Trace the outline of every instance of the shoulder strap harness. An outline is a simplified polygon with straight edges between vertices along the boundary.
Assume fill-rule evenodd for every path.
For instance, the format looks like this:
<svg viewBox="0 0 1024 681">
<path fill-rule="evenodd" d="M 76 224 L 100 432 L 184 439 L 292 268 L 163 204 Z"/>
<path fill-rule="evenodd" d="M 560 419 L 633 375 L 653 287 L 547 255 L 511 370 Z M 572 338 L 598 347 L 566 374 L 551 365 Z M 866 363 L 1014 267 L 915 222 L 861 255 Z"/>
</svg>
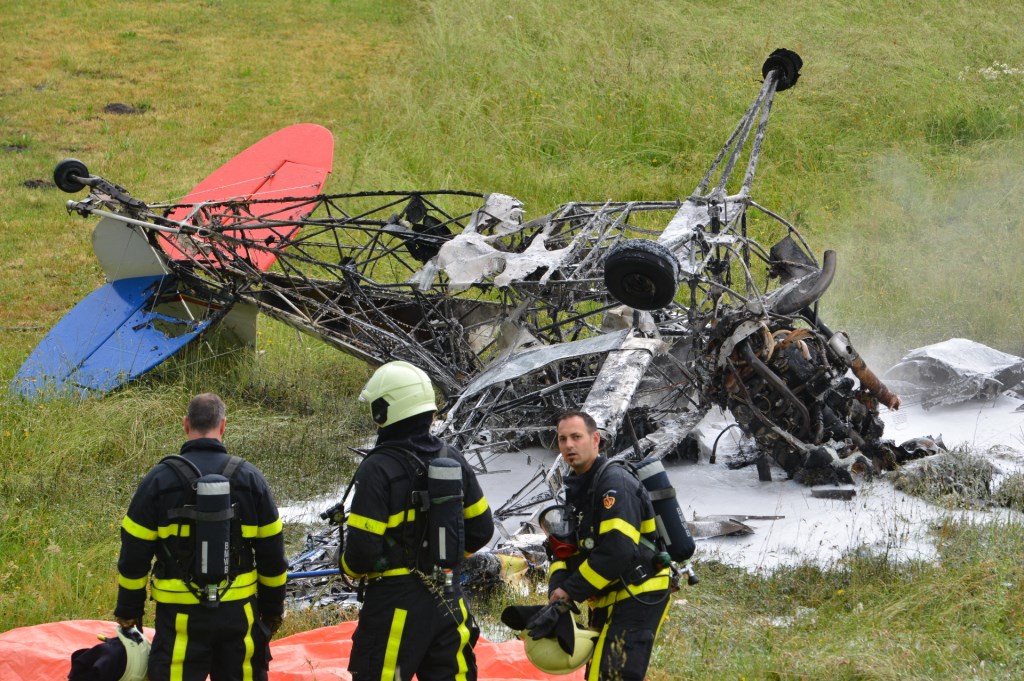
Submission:
<svg viewBox="0 0 1024 681">
<path fill-rule="evenodd" d="M 200 592 L 194 583 L 191 567 L 195 548 L 193 541 L 183 542 L 179 533 L 178 556 L 170 556 L 177 565 L 183 582 L 188 590 L 202 602 L 218 601 L 231 585 L 237 575 L 238 553 L 244 542 L 237 512 L 237 503 L 233 504 L 227 509 L 215 512 L 201 512 L 195 508 L 196 484 L 202 473 L 194 463 L 180 454 L 173 454 L 164 457 L 160 462 L 168 465 L 176 474 L 182 482 L 185 492 L 185 503 L 180 507 L 170 509 L 167 514 L 169 520 L 183 520 L 193 522 L 216 522 L 231 521 L 231 537 L 232 569 L 223 587 L 219 589 L 216 599 L 210 599 L 208 594 Z M 231 455 L 220 474 L 230 481 L 237 470 L 245 461 L 243 458 Z"/>
</svg>

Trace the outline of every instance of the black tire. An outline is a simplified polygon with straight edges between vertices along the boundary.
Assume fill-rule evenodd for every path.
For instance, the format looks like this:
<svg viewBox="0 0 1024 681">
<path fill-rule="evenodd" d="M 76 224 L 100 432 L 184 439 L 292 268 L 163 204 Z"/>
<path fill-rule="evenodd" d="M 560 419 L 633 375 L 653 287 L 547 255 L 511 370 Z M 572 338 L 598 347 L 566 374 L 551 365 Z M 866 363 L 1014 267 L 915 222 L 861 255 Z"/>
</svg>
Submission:
<svg viewBox="0 0 1024 681">
<path fill-rule="evenodd" d="M 772 52 L 763 65 L 762 70 L 763 77 L 767 79 L 769 72 L 777 70 L 779 73 L 775 92 L 781 92 L 795 85 L 799 77 L 803 62 L 797 53 L 784 48 L 779 48 Z"/>
<path fill-rule="evenodd" d="M 638 310 L 653 310 L 665 307 L 673 301 L 678 287 L 678 265 L 671 251 L 656 242 L 641 240 L 626 241 L 614 249 L 606 258 L 604 272 L 605 283 L 610 294 L 621 303 Z"/>
<path fill-rule="evenodd" d="M 73 158 L 68 158 L 59 162 L 55 168 L 53 176 L 55 184 L 63 191 L 67 193 L 77 193 L 87 186 L 77 178 L 89 178 L 89 172 L 85 164 L 78 160 Z"/>
</svg>

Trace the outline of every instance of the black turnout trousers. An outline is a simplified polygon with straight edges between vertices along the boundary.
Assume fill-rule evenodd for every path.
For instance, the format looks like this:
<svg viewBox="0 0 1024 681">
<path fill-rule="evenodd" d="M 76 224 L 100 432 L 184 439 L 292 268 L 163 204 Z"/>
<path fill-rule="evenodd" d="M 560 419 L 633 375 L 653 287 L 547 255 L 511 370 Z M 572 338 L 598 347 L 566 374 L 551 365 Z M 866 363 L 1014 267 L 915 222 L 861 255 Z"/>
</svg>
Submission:
<svg viewBox="0 0 1024 681">
<path fill-rule="evenodd" d="M 156 607 L 156 634 L 153 641 L 148 666 L 149 681 L 204 681 L 209 673 L 210 681 L 267 681 L 270 656 L 269 646 L 270 633 L 259 620 L 255 597 L 243 600 L 222 602 L 215 608 L 198 605 L 182 605 L 158 603 Z"/>
<path fill-rule="evenodd" d="M 669 593 L 666 589 L 644 593 L 637 598 L 624 598 L 607 606 L 591 609 L 590 628 L 601 631 L 592 660 L 588 664 L 585 677 L 586 681 L 643 681 L 649 665 L 655 639 L 669 604 Z"/>
<path fill-rule="evenodd" d="M 371 581 L 367 586 L 357 628 L 354 634 L 349 669 L 354 681 L 379 681 L 383 679 L 409 681 L 415 675 L 419 681 L 475 681 L 477 677 L 473 647 L 480 634 L 458 587 L 446 595 L 437 585 L 424 583 L 424 578 L 411 574 L 385 577 Z"/>
</svg>

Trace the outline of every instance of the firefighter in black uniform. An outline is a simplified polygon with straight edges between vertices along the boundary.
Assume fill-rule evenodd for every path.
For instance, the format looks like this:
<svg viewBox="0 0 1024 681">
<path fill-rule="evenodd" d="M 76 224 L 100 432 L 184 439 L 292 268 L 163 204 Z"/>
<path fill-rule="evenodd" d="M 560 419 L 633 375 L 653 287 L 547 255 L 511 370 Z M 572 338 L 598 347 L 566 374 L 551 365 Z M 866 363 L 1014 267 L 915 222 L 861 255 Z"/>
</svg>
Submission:
<svg viewBox="0 0 1024 681">
<path fill-rule="evenodd" d="M 554 551 L 549 577 L 549 598 L 552 603 L 562 600 L 590 603 L 589 627 L 600 632 L 585 678 L 589 681 L 641 681 L 645 676 L 656 635 L 667 613 L 670 589 L 670 567 L 656 566 L 655 553 L 657 531 L 653 506 L 643 491 L 641 482 L 625 467 L 609 463 L 599 455 L 600 437 L 595 420 L 586 412 L 568 411 L 558 417 L 557 436 L 560 453 L 572 471 L 565 479 L 566 499 L 575 517 L 578 536 L 571 539 L 564 537 L 561 547 L 557 538 L 549 537 L 550 548 Z"/>
<path fill-rule="evenodd" d="M 372 416 L 379 429 L 375 448 L 362 461 L 353 480 L 353 493 L 341 563 L 342 570 L 365 585 L 357 629 L 354 633 L 349 668 L 354 681 L 409 680 L 415 674 L 420 681 L 461 680 L 472 681 L 478 677 L 473 647 L 479 634 L 460 587 L 458 564 L 463 557 L 485 546 L 493 534 L 492 514 L 475 475 L 459 452 L 429 432 L 436 406 L 433 387 L 426 373 L 407 362 L 395 361 L 379 367 L 360 394 L 360 400 L 370 404 Z M 461 495 L 424 498 L 437 470 L 442 483 L 461 488 Z"/>
<path fill-rule="evenodd" d="M 213 681 L 266 681 L 268 674 L 269 640 L 282 621 L 287 570 L 281 519 L 265 478 L 255 466 L 236 458 L 229 480 L 235 519 L 230 544 L 230 577 L 203 592 L 188 578 L 195 544 L 195 524 L 168 516 L 188 503 L 184 481 L 170 464 L 162 462 L 149 471 L 137 488 L 121 527 L 121 550 L 118 562 L 119 584 L 115 618 L 122 627 L 142 626 L 147 585 L 152 567 L 151 596 L 156 603 L 155 632 L 148 665 L 149 681 L 202 681 L 208 677 Z M 192 398 L 183 422 L 187 440 L 179 452 L 203 474 L 221 474 L 230 459 L 222 440 L 226 424 L 226 406 L 216 394 L 204 393 Z"/>
</svg>

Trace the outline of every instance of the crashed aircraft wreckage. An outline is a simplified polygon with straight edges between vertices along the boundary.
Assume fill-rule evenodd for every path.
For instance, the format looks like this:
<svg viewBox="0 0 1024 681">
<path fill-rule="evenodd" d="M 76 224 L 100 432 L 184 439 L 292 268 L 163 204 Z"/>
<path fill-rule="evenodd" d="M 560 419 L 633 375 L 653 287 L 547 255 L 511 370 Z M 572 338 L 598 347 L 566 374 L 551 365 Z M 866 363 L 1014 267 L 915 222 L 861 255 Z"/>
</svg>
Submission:
<svg viewBox="0 0 1024 681">
<path fill-rule="evenodd" d="M 817 311 L 836 270 L 836 253 L 825 250 L 820 263 L 794 224 L 756 202 L 751 191 L 775 96 L 796 84 L 803 62 L 796 53 L 780 48 L 762 65 L 763 85 L 693 192 L 683 201 L 571 202 L 525 222 L 523 204 L 509 195 L 446 190 L 322 193 L 334 145 L 329 133 L 316 125 L 293 126 L 270 136 L 221 168 L 179 203 L 145 203 L 71 158 L 55 168 L 55 183 L 68 193 L 90 188 L 86 199 L 67 202 L 69 211 L 101 218 L 93 243 L 111 283 L 85 300 L 51 331 L 19 372 L 11 388 L 31 398 L 58 392 L 101 393 L 134 379 L 218 323 L 244 343 L 254 343 L 256 313 L 267 314 L 373 365 L 403 359 L 423 368 L 445 396 L 437 427 L 483 471 L 494 453 L 553 443 L 552 414 L 576 406 L 592 413 L 615 452 L 630 458 L 659 458 L 688 452 L 690 431 L 712 406 L 728 410 L 758 450 L 753 458 L 762 479 L 770 480 L 769 458 L 792 476 L 816 482 L 850 482 L 852 469 L 870 473 L 893 462 L 892 445 L 883 440 L 879 404 L 896 410 L 901 402 L 867 367 L 844 332 L 830 330 Z M 556 493 L 562 472 L 557 464 L 496 509 L 499 520 L 524 515 Z M 726 189 L 746 160 L 738 189 Z M 86 338 L 82 318 L 98 333 Z"/>
</svg>

